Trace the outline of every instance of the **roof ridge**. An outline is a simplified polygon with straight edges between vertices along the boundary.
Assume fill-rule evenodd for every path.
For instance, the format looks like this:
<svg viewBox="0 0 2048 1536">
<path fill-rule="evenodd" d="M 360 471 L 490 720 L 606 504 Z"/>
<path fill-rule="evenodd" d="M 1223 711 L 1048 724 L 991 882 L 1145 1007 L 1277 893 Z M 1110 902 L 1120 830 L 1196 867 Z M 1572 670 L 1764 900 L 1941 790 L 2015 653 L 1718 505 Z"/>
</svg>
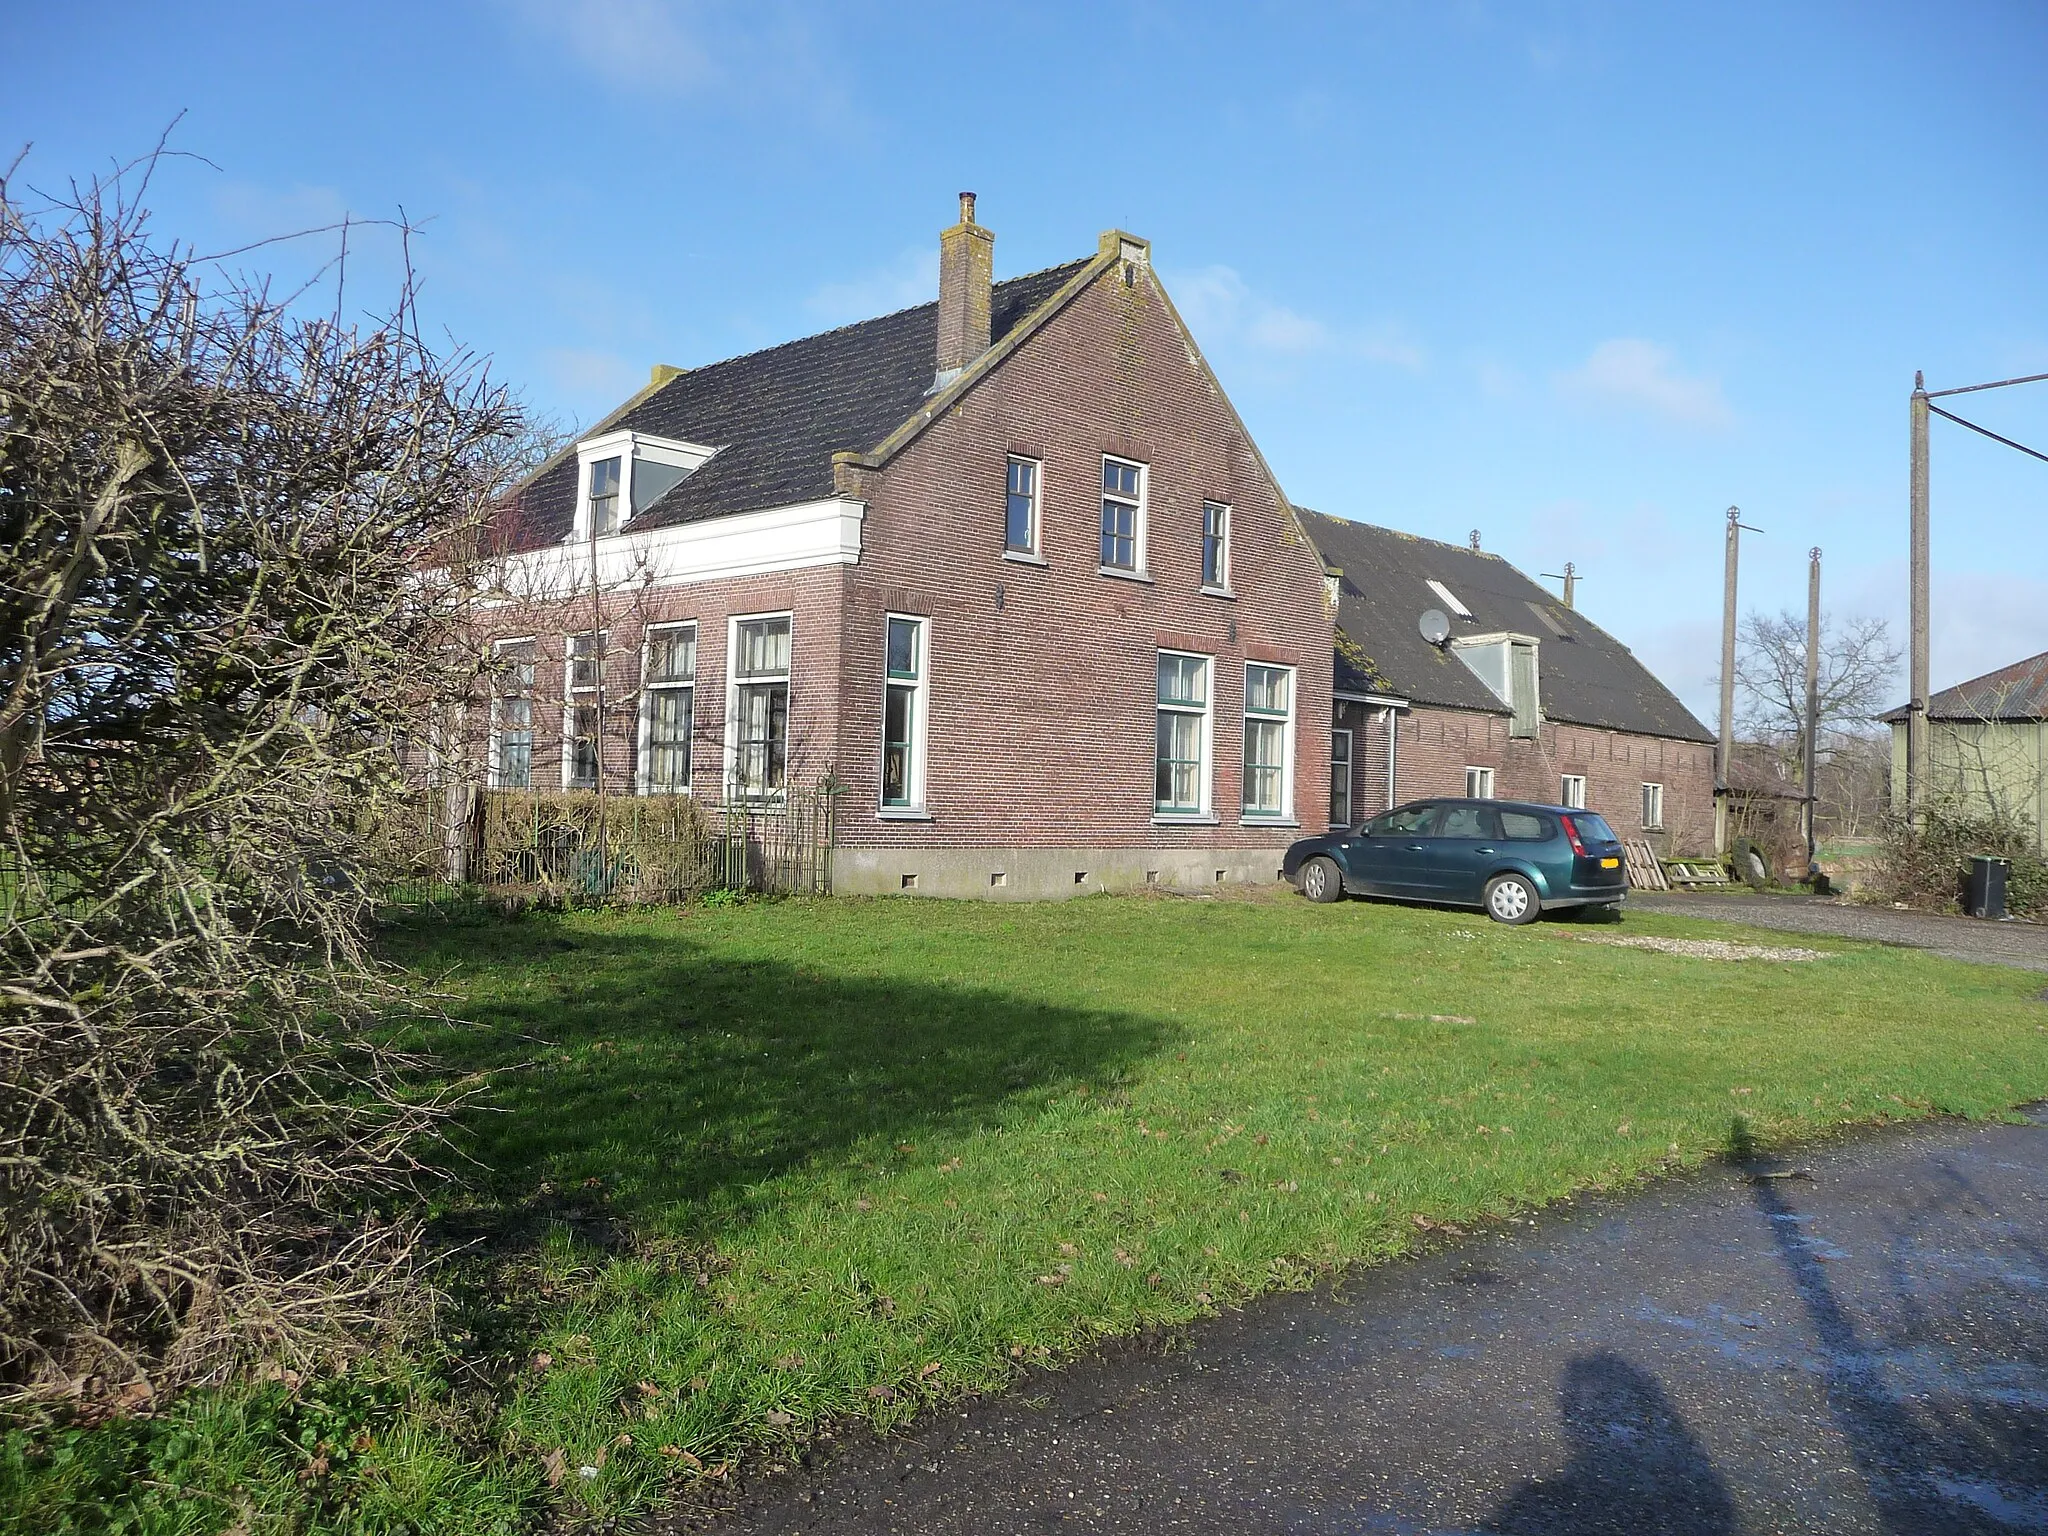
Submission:
<svg viewBox="0 0 2048 1536">
<path fill-rule="evenodd" d="M 2048 650 L 1998 666 L 1975 677 L 1965 679 L 1940 690 L 1936 690 L 1936 694 L 1945 694 L 1986 682 L 2001 675 L 2048 660 Z"/>
<path fill-rule="evenodd" d="M 1490 550 L 1474 550 L 1468 546 L 1414 533 L 1388 525 L 1376 524 L 1360 519 L 1331 514 L 1296 504 L 1296 510 L 1328 521 L 1375 530 L 1416 543 L 1431 545 L 1461 554 L 1474 555 L 1499 561 L 1515 569 L 1500 553 Z"/>
<path fill-rule="evenodd" d="M 756 359 L 781 350 L 887 322 L 926 309 L 936 309 L 939 300 L 935 297 L 929 300 L 747 351 L 723 357 L 685 369 L 663 384 L 663 390 L 679 379 L 696 376 L 729 364 Z M 991 282 L 991 291 L 1067 268 L 1083 266 L 1094 257 L 1083 257 Z"/>
</svg>

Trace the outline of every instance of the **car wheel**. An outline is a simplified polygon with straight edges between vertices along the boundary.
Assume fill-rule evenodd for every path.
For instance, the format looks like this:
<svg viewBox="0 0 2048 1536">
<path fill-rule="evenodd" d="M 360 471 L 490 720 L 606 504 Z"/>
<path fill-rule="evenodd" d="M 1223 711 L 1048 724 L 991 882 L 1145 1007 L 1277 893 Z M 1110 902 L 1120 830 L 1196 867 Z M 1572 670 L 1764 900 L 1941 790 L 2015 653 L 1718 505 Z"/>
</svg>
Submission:
<svg viewBox="0 0 2048 1536">
<path fill-rule="evenodd" d="M 1311 902 L 1328 903 L 1338 901 L 1343 894 L 1342 876 L 1335 863 L 1328 858 L 1319 856 L 1310 860 L 1301 870 L 1301 891 Z"/>
<path fill-rule="evenodd" d="M 1534 889 L 1523 876 L 1511 873 L 1497 876 L 1487 884 L 1484 894 L 1484 904 L 1488 915 L 1496 921 L 1512 925 L 1520 925 L 1534 921 L 1540 911 L 1540 902 Z"/>
</svg>

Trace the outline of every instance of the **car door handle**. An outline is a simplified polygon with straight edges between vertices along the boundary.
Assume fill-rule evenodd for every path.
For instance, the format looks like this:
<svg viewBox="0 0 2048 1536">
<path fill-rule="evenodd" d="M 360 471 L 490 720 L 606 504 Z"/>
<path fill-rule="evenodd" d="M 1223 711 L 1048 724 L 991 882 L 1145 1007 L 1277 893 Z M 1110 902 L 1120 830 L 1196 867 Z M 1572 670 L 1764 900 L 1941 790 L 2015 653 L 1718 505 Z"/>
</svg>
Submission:
<svg viewBox="0 0 2048 1536">
<path fill-rule="evenodd" d="M 1479 856 L 1493 856 L 1497 850 L 1489 846 L 1481 846 L 1474 851 Z"/>
<path fill-rule="evenodd" d="M 1426 851 L 1425 845 L 1421 843 L 1415 843 L 1407 845 L 1408 851 Z"/>
</svg>

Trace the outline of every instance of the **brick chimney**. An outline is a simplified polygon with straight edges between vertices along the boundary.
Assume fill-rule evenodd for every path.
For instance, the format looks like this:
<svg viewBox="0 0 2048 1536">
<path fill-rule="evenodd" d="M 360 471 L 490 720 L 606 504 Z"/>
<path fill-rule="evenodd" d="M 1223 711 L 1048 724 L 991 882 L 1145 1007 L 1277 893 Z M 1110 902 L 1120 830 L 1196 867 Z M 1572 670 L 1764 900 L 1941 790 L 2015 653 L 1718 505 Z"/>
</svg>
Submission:
<svg viewBox="0 0 2048 1536">
<path fill-rule="evenodd" d="M 975 193 L 965 191 L 959 195 L 960 222 L 942 232 L 935 389 L 943 388 L 990 347 L 993 233 L 975 223 Z"/>
</svg>

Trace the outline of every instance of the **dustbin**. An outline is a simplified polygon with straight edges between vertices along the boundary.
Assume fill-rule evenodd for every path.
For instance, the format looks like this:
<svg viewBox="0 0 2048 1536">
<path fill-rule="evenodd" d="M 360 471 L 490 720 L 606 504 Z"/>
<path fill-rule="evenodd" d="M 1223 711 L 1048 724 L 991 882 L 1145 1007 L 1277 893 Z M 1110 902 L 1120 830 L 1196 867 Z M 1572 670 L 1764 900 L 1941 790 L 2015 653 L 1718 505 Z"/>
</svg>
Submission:
<svg viewBox="0 0 2048 1536">
<path fill-rule="evenodd" d="M 1971 857 L 1965 892 L 1965 910 L 1970 917 L 2002 920 L 2007 916 L 2006 897 L 2010 859 L 1982 855 Z"/>
</svg>

